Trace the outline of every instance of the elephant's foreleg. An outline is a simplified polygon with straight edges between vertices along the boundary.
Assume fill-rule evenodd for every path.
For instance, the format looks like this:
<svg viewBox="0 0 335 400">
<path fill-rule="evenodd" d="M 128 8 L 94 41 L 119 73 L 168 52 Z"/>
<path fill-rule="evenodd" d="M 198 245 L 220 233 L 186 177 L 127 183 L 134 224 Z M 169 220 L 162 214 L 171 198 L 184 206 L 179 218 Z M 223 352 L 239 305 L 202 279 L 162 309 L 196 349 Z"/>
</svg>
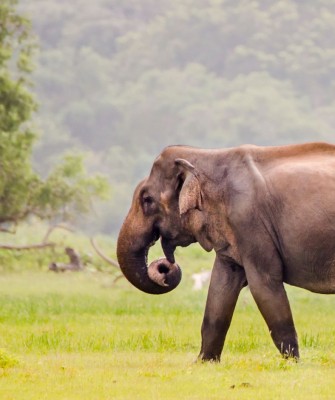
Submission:
<svg viewBox="0 0 335 400">
<path fill-rule="evenodd" d="M 242 288 L 247 284 L 244 269 L 237 265 L 227 260 L 221 260 L 217 255 L 212 273 L 211 278 L 201 333 L 202 333 L 202 344 L 199 356 L 200 360 L 219 361 L 223 347 L 225 338 L 231 322 L 232 317 L 239 294 Z"/>
</svg>

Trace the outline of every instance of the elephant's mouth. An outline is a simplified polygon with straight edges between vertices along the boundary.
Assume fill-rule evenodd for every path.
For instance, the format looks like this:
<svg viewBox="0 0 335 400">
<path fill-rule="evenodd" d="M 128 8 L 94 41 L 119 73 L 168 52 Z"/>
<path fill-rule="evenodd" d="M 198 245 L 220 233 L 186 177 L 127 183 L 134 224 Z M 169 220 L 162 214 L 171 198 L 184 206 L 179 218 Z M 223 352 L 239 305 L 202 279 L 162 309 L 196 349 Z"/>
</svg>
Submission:
<svg viewBox="0 0 335 400">
<path fill-rule="evenodd" d="M 175 260 L 174 253 L 177 246 L 185 247 L 191 244 L 192 243 L 197 242 L 195 238 L 191 236 L 186 236 L 182 238 L 180 237 L 174 239 L 170 239 L 163 237 L 161 237 L 161 243 L 164 254 L 166 258 L 170 263 L 174 264 Z"/>
<path fill-rule="evenodd" d="M 161 238 L 161 243 L 164 254 L 167 260 L 172 264 L 176 263 L 175 262 L 174 252 L 176 248 L 176 245 L 172 242 L 164 238 Z"/>
<path fill-rule="evenodd" d="M 147 259 L 149 250 L 160 238 L 161 240 L 161 244 L 163 252 L 165 256 L 169 263 L 174 264 L 175 262 L 174 252 L 178 244 L 175 244 L 175 241 L 170 238 L 165 237 L 161 236 L 159 229 L 155 229 L 152 235 L 152 239 L 148 246 L 145 250 L 145 256 Z"/>
<path fill-rule="evenodd" d="M 175 259 L 174 254 L 176 248 L 179 244 L 176 235 L 175 237 L 168 232 L 161 232 L 159 226 L 155 226 L 153 231 L 152 234 L 152 240 L 146 250 L 148 252 L 150 247 L 152 247 L 160 238 L 161 242 L 161 246 L 166 259 L 169 263 L 173 264 L 175 263 Z"/>
</svg>

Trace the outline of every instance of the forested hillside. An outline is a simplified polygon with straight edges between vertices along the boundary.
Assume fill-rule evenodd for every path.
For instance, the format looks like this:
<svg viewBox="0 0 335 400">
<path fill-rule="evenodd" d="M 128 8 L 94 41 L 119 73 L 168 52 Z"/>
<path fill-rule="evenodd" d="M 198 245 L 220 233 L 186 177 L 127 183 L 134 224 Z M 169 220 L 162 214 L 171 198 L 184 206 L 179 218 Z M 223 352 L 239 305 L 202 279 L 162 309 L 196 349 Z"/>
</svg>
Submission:
<svg viewBox="0 0 335 400">
<path fill-rule="evenodd" d="M 335 0 L 304 1 L 234 0 L 66 0 L 21 0 L 20 7 L 32 21 L 40 46 L 36 56 L 36 69 L 33 77 L 38 102 L 40 106 L 37 118 L 42 139 L 35 152 L 37 165 L 44 170 L 64 151 L 78 149 L 85 152 L 90 169 L 109 173 L 114 188 L 113 204 L 107 207 L 99 227 L 109 232 L 117 229 L 130 199 L 129 193 L 135 182 L 146 174 L 153 159 L 165 145 L 179 143 L 208 147 L 224 147 L 245 143 L 266 144 L 280 144 L 313 140 L 335 141 L 335 44 Z"/>
</svg>

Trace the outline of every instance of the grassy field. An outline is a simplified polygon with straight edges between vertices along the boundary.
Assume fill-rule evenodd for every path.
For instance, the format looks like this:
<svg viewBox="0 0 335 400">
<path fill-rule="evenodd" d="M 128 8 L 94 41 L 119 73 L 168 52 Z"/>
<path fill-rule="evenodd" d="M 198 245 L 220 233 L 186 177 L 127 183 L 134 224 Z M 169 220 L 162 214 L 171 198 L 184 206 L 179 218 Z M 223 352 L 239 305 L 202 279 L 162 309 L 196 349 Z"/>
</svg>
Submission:
<svg viewBox="0 0 335 400">
<path fill-rule="evenodd" d="M 195 363 L 200 344 L 200 328 L 207 291 L 191 291 L 192 282 L 189 277 L 191 270 L 209 267 L 212 255 L 203 255 L 195 248 L 180 253 L 179 258 L 185 266 L 185 276 L 180 286 L 172 293 L 162 296 L 150 296 L 133 289 L 123 280 L 111 287 L 112 276 L 104 272 L 92 272 L 60 274 L 49 273 L 43 263 L 37 268 L 11 268 L 9 272 L 4 269 L 0 276 L 0 400 L 124 399 L 253 399 L 257 397 L 264 399 L 334 399 L 335 388 L 335 297 L 318 295 L 292 288 L 288 290 L 300 340 L 302 360 L 298 363 L 283 360 L 273 345 L 264 323 L 248 291 L 242 292 L 227 339 L 221 364 Z M 17 262 L 23 264 L 26 257 L 17 255 Z"/>
</svg>

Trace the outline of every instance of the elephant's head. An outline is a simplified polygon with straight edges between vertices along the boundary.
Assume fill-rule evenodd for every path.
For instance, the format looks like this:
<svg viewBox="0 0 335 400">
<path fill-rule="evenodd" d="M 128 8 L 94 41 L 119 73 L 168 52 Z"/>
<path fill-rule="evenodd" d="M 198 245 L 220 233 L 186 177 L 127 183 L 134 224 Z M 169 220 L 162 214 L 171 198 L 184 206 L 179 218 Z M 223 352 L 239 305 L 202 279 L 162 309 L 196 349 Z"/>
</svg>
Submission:
<svg viewBox="0 0 335 400">
<path fill-rule="evenodd" d="M 117 256 L 122 271 L 126 278 L 135 286 L 142 291 L 153 294 L 161 294 L 173 290 L 179 283 L 181 279 L 181 270 L 175 262 L 174 251 L 177 246 L 186 246 L 198 240 L 193 230 L 201 230 L 202 220 L 203 193 L 200 187 L 199 176 L 193 165 L 197 159 L 191 148 L 181 147 L 169 147 L 163 151 L 154 163 L 149 177 L 140 182 L 135 191 L 130 209 L 119 234 L 117 246 Z M 147 266 L 147 257 L 149 248 L 160 238 L 165 258 L 158 259 Z M 195 229 L 190 229 L 189 214 L 193 214 L 191 226 Z"/>
</svg>

